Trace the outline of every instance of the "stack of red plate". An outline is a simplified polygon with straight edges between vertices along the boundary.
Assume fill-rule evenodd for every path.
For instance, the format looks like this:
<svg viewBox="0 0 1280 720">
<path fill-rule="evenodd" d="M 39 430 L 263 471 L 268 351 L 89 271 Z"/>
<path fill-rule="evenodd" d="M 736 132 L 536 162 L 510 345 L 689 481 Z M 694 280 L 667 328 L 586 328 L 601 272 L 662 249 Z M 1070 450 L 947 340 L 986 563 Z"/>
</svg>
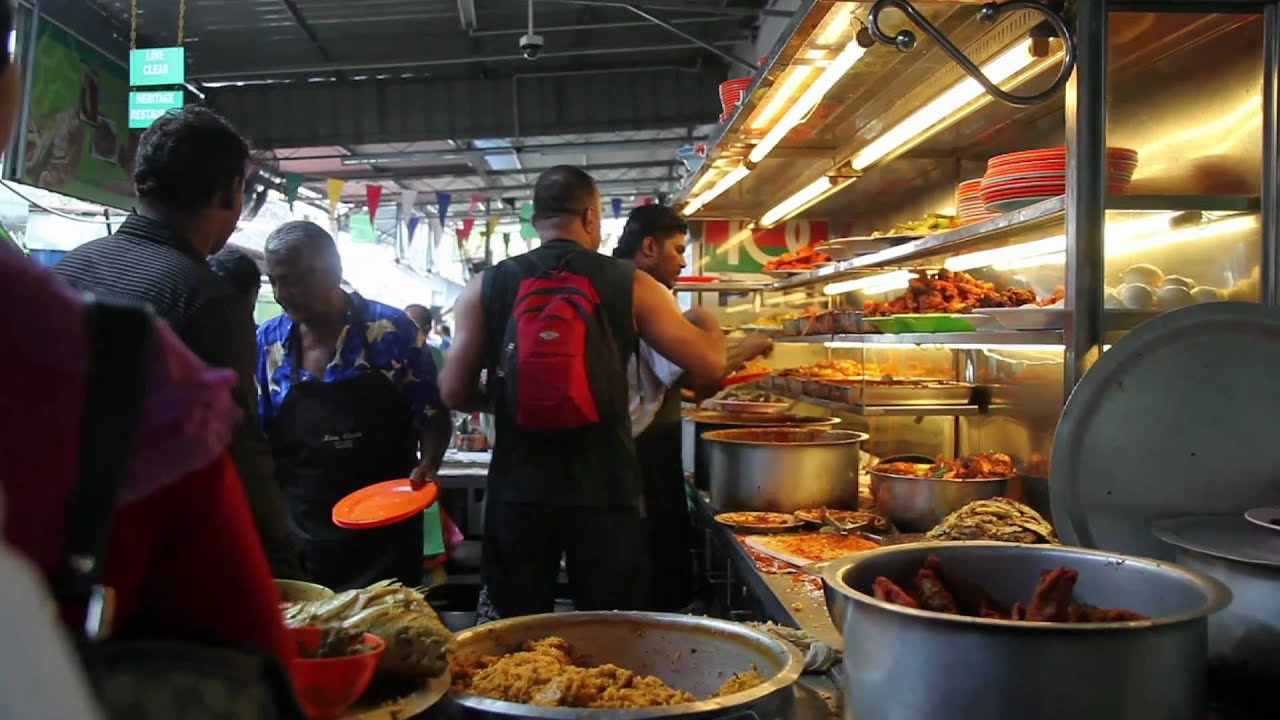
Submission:
<svg viewBox="0 0 1280 720">
<path fill-rule="evenodd" d="M 956 195 L 957 221 L 959 226 L 970 225 L 994 217 L 999 213 L 987 211 L 980 196 L 982 178 L 975 178 L 961 183 L 957 186 Z"/>
<path fill-rule="evenodd" d="M 1058 147 L 1017 152 L 993 157 L 988 162 L 988 169 L 981 181 L 979 196 L 985 208 L 993 212 L 1009 212 L 1045 199 L 1066 194 L 1066 147 Z M 1123 148 L 1107 148 L 1108 173 L 1107 193 L 1117 194 L 1126 192 L 1138 163 L 1138 152 Z"/>
<path fill-rule="evenodd" d="M 721 118 L 722 123 L 730 115 L 739 103 L 743 95 L 751 84 L 753 78 L 750 76 L 742 78 L 735 78 L 721 83 L 719 89 L 723 112 Z"/>
</svg>

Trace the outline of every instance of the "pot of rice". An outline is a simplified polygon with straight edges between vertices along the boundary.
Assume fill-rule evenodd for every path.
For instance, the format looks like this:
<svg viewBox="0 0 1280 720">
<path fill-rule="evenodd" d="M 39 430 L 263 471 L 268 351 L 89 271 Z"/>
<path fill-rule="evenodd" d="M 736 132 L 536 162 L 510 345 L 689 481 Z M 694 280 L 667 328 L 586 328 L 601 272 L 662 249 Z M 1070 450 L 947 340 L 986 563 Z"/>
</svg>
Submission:
<svg viewBox="0 0 1280 720">
<path fill-rule="evenodd" d="M 452 665 L 453 687 L 445 706 L 450 718 L 523 718 L 636 720 L 661 717 L 706 718 L 740 716 L 750 710 L 761 720 L 781 720 L 790 717 L 794 704 L 793 685 L 803 671 L 803 659 L 795 649 L 770 635 L 738 623 L 702 617 L 645 612 L 585 612 L 538 615 L 505 620 L 476 627 L 457 636 Z"/>
</svg>

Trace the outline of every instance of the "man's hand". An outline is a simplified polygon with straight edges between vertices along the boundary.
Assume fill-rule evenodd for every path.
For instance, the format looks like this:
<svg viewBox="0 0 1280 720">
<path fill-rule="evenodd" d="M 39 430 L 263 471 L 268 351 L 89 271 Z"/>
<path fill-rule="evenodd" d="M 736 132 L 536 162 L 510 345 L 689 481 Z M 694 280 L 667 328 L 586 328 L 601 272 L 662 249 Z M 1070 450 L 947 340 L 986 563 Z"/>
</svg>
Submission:
<svg viewBox="0 0 1280 720">
<path fill-rule="evenodd" d="M 437 481 L 438 477 L 438 470 L 431 469 L 426 462 L 414 468 L 410 477 L 411 488 L 414 490 L 419 490 L 426 486 L 427 483 Z"/>
<path fill-rule="evenodd" d="M 769 336 L 761 334 L 753 334 L 742 339 L 729 353 L 732 364 L 731 371 L 737 371 L 751 360 L 760 357 L 766 357 L 770 355 L 774 346 L 773 339 Z"/>
</svg>

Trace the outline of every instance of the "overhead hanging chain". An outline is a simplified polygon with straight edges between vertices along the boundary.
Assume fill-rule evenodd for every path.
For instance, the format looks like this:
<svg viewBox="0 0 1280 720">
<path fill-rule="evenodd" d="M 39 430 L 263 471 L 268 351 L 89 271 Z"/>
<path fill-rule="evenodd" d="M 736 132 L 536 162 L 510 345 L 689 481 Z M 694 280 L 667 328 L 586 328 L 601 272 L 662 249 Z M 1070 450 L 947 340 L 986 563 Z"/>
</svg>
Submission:
<svg viewBox="0 0 1280 720">
<path fill-rule="evenodd" d="M 179 9 L 177 31 L 177 46 L 182 46 L 184 41 L 187 4 L 187 0 L 179 0 Z M 135 2 L 138 0 L 132 0 Z"/>
<path fill-rule="evenodd" d="M 130 5 L 130 49 L 133 50 L 137 48 L 137 27 L 138 5 L 138 0 L 131 0 Z"/>
</svg>

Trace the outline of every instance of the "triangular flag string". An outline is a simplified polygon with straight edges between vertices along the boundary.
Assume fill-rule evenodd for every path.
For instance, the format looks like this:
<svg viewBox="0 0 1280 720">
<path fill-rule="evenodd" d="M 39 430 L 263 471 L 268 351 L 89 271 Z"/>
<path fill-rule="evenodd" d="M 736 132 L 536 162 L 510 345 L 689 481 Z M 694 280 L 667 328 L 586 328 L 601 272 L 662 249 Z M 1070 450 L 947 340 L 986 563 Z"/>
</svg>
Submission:
<svg viewBox="0 0 1280 720">
<path fill-rule="evenodd" d="M 382 186 L 377 184 L 370 184 L 365 186 L 366 194 L 366 199 L 371 223 L 376 229 L 376 216 L 379 206 L 383 190 Z"/>
<path fill-rule="evenodd" d="M 326 183 L 327 194 L 330 210 L 330 218 L 336 218 L 338 205 L 345 185 L 345 180 L 333 178 L 327 178 Z"/>
<path fill-rule="evenodd" d="M 291 210 L 298 196 L 304 177 L 301 173 L 287 172 L 284 175 L 284 194 Z"/>
</svg>

